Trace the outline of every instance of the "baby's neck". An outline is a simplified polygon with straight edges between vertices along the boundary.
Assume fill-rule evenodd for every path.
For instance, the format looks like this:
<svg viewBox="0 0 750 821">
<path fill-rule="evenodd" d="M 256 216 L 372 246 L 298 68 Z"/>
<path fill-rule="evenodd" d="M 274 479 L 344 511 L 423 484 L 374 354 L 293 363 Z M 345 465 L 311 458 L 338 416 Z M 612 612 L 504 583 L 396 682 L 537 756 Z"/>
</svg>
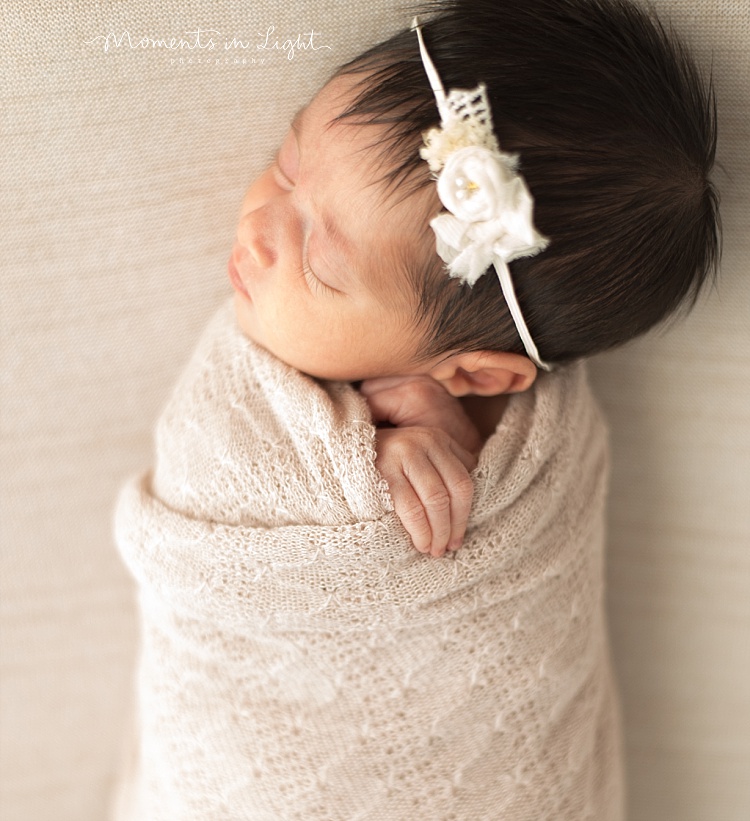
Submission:
<svg viewBox="0 0 750 821">
<path fill-rule="evenodd" d="M 494 432 L 502 416 L 508 401 L 508 395 L 502 394 L 488 397 L 470 395 L 461 397 L 461 403 L 466 413 L 477 428 L 484 443 Z"/>
</svg>

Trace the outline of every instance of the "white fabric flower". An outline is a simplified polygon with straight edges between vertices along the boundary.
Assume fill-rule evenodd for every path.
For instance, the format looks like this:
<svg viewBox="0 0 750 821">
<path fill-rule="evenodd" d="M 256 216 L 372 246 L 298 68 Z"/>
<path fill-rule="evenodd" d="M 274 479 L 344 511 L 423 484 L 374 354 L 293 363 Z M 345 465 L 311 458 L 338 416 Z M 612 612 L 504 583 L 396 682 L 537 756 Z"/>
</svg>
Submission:
<svg viewBox="0 0 750 821">
<path fill-rule="evenodd" d="M 509 187 L 514 179 L 516 160 L 510 155 L 493 152 L 481 146 L 470 146 L 453 151 L 438 178 L 437 187 L 438 194 L 444 206 L 459 219 L 471 222 L 490 219 L 506 207 L 511 194 Z"/>
<path fill-rule="evenodd" d="M 494 261 L 506 263 L 519 257 L 536 254 L 549 243 L 535 230 L 533 224 L 533 200 L 523 180 L 516 172 L 517 160 L 515 156 L 476 145 L 455 150 L 449 157 L 437 180 L 437 190 L 442 203 L 450 213 L 443 213 L 430 222 L 436 236 L 437 253 L 448 264 L 449 274 L 473 285 Z"/>
</svg>

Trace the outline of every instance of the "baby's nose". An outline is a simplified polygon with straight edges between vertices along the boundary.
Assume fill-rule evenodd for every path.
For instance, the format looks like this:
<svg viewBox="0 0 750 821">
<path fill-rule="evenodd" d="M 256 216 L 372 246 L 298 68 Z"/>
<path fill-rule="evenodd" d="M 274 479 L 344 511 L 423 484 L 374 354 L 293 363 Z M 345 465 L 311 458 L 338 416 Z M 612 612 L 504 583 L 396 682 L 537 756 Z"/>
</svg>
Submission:
<svg viewBox="0 0 750 821">
<path fill-rule="evenodd" d="M 262 268 L 270 268 L 276 260 L 276 254 L 274 250 L 274 239 L 272 225 L 264 212 L 265 208 L 259 208 L 243 216 L 238 227 L 237 237 L 238 241 L 249 253 L 254 263 Z"/>
</svg>

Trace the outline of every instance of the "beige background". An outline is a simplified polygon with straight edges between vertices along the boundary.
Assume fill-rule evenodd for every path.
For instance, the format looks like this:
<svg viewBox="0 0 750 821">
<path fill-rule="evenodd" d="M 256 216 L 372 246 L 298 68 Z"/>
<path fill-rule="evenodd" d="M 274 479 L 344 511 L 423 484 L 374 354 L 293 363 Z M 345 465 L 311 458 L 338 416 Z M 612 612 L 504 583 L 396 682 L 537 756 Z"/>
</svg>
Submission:
<svg viewBox="0 0 750 821">
<path fill-rule="evenodd" d="M 0 368 L 2 592 L 1 653 L 0 817 L 5 821 L 94 821 L 103 817 L 127 709 L 136 636 L 132 586 L 116 555 L 111 535 L 111 509 L 120 482 L 149 462 L 151 425 L 208 316 L 229 292 L 225 267 L 243 187 L 267 161 L 293 112 L 339 63 L 409 21 L 399 2 L 214 2 L 194 0 L 71 2 L 23 0 L 0 6 L 0 262 Z M 609 601 L 615 658 L 624 697 L 632 821 L 745 821 L 750 815 L 750 336 L 749 220 L 750 7 L 747 0 L 663 0 L 654 4 L 692 43 L 702 63 L 713 68 L 720 104 L 719 186 L 722 191 L 725 249 L 721 280 L 686 322 L 594 362 L 594 383 L 611 419 L 615 460 L 610 511 Z M 316 53 L 244 52 L 266 63 L 215 64 L 216 51 L 193 52 L 192 65 L 163 49 L 104 48 L 100 37 L 128 30 L 133 38 L 179 36 L 198 27 L 256 42 L 271 24 L 282 37 L 315 30 Z"/>
</svg>

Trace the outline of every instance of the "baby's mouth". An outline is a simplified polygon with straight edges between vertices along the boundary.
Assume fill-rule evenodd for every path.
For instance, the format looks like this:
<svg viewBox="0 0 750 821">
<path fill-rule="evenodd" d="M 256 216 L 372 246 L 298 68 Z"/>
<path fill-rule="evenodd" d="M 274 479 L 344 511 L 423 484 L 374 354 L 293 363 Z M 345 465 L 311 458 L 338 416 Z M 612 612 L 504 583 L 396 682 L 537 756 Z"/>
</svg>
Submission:
<svg viewBox="0 0 750 821">
<path fill-rule="evenodd" d="M 237 291 L 248 299 L 250 299 L 250 297 L 246 287 L 235 263 L 235 253 L 233 249 L 233 253 L 228 262 L 228 272 L 230 281 L 235 290 Z"/>
</svg>

